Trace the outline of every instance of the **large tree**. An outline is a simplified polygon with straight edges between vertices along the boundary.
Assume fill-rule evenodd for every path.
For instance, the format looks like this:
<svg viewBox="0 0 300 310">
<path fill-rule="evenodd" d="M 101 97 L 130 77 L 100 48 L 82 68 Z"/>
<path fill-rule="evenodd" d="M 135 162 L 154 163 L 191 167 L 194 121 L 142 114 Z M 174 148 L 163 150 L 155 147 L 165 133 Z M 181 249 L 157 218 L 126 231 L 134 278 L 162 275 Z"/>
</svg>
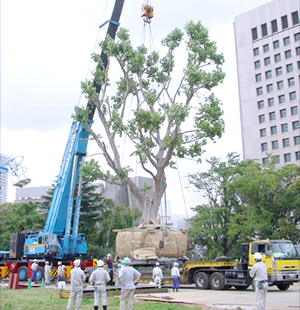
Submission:
<svg viewBox="0 0 300 310">
<path fill-rule="evenodd" d="M 221 254 L 238 258 L 239 254 L 239 247 L 242 242 L 247 242 L 262 238 L 285 238 L 297 242 L 300 236 L 299 224 L 300 218 L 300 193 L 299 189 L 300 167 L 295 165 L 286 165 L 279 169 L 276 168 L 274 160 L 270 157 L 268 165 L 262 165 L 252 160 L 240 161 L 236 154 L 229 153 L 225 162 L 215 157 L 208 160 L 210 167 L 207 172 L 199 172 L 190 176 L 190 181 L 206 200 L 204 203 L 194 208 L 196 214 L 191 220 L 191 227 L 189 234 L 194 243 L 201 246 L 204 250 L 204 256 L 210 260 Z"/>
<path fill-rule="evenodd" d="M 100 95 L 96 91 L 95 83 L 88 80 L 82 83 L 82 90 L 89 102 L 95 106 L 102 128 L 101 132 L 94 131 L 88 121 L 89 109 L 76 107 L 74 118 L 85 126 L 90 135 L 97 143 L 110 169 L 108 174 L 102 167 L 98 169 L 94 161 L 86 166 L 81 172 L 86 175 L 97 172 L 99 178 L 127 186 L 144 209 L 147 194 L 147 190 L 140 189 L 130 178 L 131 168 L 122 164 L 118 148 L 119 138 L 125 135 L 131 144 L 126 150 L 130 148 L 130 154 L 137 157 L 140 165 L 154 181 L 154 194 L 150 197 L 149 216 L 144 218 L 156 217 L 162 197 L 166 189 L 167 183 L 165 171 L 167 167 L 174 168 L 174 161 L 176 156 L 180 158 L 189 157 L 200 159 L 207 141 L 220 137 L 224 130 L 223 113 L 220 100 L 210 91 L 225 78 L 221 68 L 224 61 L 223 55 L 218 53 L 215 42 L 209 39 L 208 30 L 199 22 L 195 23 L 191 21 L 186 24 L 184 32 L 177 28 L 165 37 L 162 41 L 162 49 L 166 54 L 161 57 L 157 51 L 149 53 L 144 45 L 134 48 L 130 40 L 128 31 L 121 28 L 117 34 L 116 43 L 108 36 L 100 45 L 102 51 L 108 55 L 108 64 L 105 70 L 99 54 L 93 54 L 92 58 L 96 64 L 96 69 L 93 74 L 94 80 L 100 87 Z M 185 61 L 181 75 L 175 74 L 175 53 L 179 54 L 180 62 Z M 121 75 L 118 81 L 114 81 L 111 77 L 116 75 L 116 69 L 110 73 L 110 64 L 115 60 L 119 68 Z M 109 93 L 110 85 L 114 94 Z"/>
</svg>

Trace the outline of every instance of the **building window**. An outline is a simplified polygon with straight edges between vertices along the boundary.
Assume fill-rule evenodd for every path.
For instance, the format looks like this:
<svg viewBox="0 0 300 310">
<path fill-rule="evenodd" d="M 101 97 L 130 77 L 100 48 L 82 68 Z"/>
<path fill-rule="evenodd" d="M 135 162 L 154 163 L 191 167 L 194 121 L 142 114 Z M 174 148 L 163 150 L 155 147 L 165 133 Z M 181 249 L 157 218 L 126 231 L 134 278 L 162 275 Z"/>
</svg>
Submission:
<svg viewBox="0 0 300 310">
<path fill-rule="evenodd" d="M 273 126 L 269 129 L 271 130 L 271 135 L 277 134 L 277 126 Z"/>
<path fill-rule="evenodd" d="M 283 144 L 283 147 L 289 147 L 290 145 L 290 143 L 289 138 L 284 139 L 282 140 Z"/>
<path fill-rule="evenodd" d="M 288 85 L 291 86 L 295 85 L 295 79 L 294 78 L 290 78 L 289 80 L 288 78 Z"/>
<path fill-rule="evenodd" d="M 262 35 L 264 37 L 268 35 L 267 26 L 266 22 L 265 24 L 263 24 L 261 25 Z"/>
<path fill-rule="evenodd" d="M 264 129 L 260 129 L 260 135 L 261 137 L 265 137 L 267 133 L 266 130 L 266 128 L 262 128 Z"/>
<path fill-rule="evenodd" d="M 284 160 L 287 164 L 287 162 L 291 162 L 291 154 L 289 153 L 285 154 L 284 155 Z"/>
<path fill-rule="evenodd" d="M 271 71 L 267 71 L 265 72 L 266 76 L 266 79 L 272 78 L 272 71 L 270 70 Z"/>
<path fill-rule="evenodd" d="M 290 100 L 291 101 L 296 100 L 296 92 L 292 92 L 289 94 Z"/>
<path fill-rule="evenodd" d="M 276 20 L 272 20 L 271 23 L 272 29 L 272 33 L 274 33 L 278 31 L 277 20 L 275 19 Z"/>
<path fill-rule="evenodd" d="M 266 157 L 264 158 L 262 158 L 262 163 L 263 165 L 267 165 L 268 163 L 268 158 Z"/>
<path fill-rule="evenodd" d="M 283 81 L 279 81 L 278 80 L 277 85 L 278 90 L 283 89 L 284 85 L 283 86 Z"/>
<path fill-rule="evenodd" d="M 273 48 L 275 49 L 280 47 L 279 40 L 277 40 L 273 42 Z"/>
<path fill-rule="evenodd" d="M 276 141 L 272 141 L 272 147 L 273 151 L 274 149 L 278 149 L 279 147 L 279 145 L 278 140 L 274 140 Z"/>
<path fill-rule="evenodd" d="M 269 117 L 270 121 L 273 120 L 277 119 L 276 118 L 276 113 L 275 112 L 271 112 L 270 114 L 269 112 Z"/>
<path fill-rule="evenodd" d="M 255 61 L 254 63 L 255 69 L 261 68 L 260 67 L 260 61 Z"/>
<path fill-rule="evenodd" d="M 298 33 L 297 33 L 294 35 L 295 41 L 300 41 L 300 32 Z"/>
<path fill-rule="evenodd" d="M 271 63 L 270 57 L 266 57 L 264 60 L 265 66 L 272 64 Z"/>
<path fill-rule="evenodd" d="M 264 53 L 268 52 L 269 50 L 269 44 L 265 44 L 264 46 L 263 44 L 263 49 Z"/>
<path fill-rule="evenodd" d="M 300 145 L 300 136 L 295 136 L 294 139 L 294 144 L 296 145 Z"/>
<path fill-rule="evenodd" d="M 262 76 L 261 73 L 255 75 L 256 82 L 258 82 L 262 80 Z"/>
<path fill-rule="evenodd" d="M 267 143 L 262 143 L 261 146 L 261 148 L 263 152 L 268 150 L 268 148 Z"/>
<path fill-rule="evenodd" d="M 276 67 L 276 75 L 278 76 L 282 74 L 282 67 L 278 67 L 277 69 Z"/>
<path fill-rule="evenodd" d="M 296 152 L 295 151 L 296 160 L 300 160 L 300 151 Z"/>
<path fill-rule="evenodd" d="M 292 122 L 293 130 L 299 129 L 300 127 L 300 121 L 294 121 L 296 122 Z"/>
<path fill-rule="evenodd" d="M 296 55 L 300 55 L 300 47 L 296 47 Z"/>
<path fill-rule="evenodd" d="M 274 98 L 268 98 L 268 105 L 270 106 L 274 106 Z"/>
<path fill-rule="evenodd" d="M 258 96 L 263 94 L 263 89 L 264 88 L 260 87 L 256 89 L 257 93 Z"/>
<path fill-rule="evenodd" d="M 277 54 L 274 56 L 275 62 L 277 62 L 281 61 L 281 55 L 279 54 Z"/>
<path fill-rule="evenodd" d="M 259 101 L 257 102 L 258 106 L 258 109 L 262 109 L 264 106 L 264 101 L 262 100 L 263 101 Z"/>
<path fill-rule="evenodd" d="M 285 95 L 281 95 L 278 97 L 279 101 L 280 104 L 285 102 Z"/>
<path fill-rule="evenodd" d="M 292 12 L 291 16 L 292 15 L 293 26 L 294 25 L 295 25 L 299 23 L 299 18 L 298 11 L 294 11 L 296 12 Z"/>
<path fill-rule="evenodd" d="M 273 91 L 273 84 L 268 84 L 267 87 L 267 92 L 269 93 Z"/>
<path fill-rule="evenodd" d="M 290 37 L 286 37 L 282 40 L 284 41 L 284 45 L 286 45 L 290 44 Z"/>
<path fill-rule="evenodd" d="M 300 61 L 297 62 L 298 66 L 298 69 L 300 69 Z"/>
<path fill-rule="evenodd" d="M 289 64 L 286 66 L 287 70 L 288 73 L 293 71 L 293 64 Z"/>
<path fill-rule="evenodd" d="M 288 28 L 288 22 L 287 15 L 283 16 L 281 18 L 282 25 L 282 29 L 284 29 Z"/>
<path fill-rule="evenodd" d="M 257 28 L 256 27 L 251 29 L 252 34 L 252 38 L 253 42 L 255 39 L 256 41 L 258 37 Z"/>
<path fill-rule="evenodd" d="M 284 124 L 282 124 L 281 127 L 282 132 L 287 132 L 288 130 L 288 124 L 286 123 Z"/>
<path fill-rule="evenodd" d="M 287 50 L 286 52 L 285 50 L 285 58 L 287 59 L 291 57 L 292 57 L 292 55 L 291 50 Z"/>
<path fill-rule="evenodd" d="M 253 49 L 254 56 L 260 55 L 259 54 L 259 48 L 258 47 Z"/>
<path fill-rule="evenodd" d="M 293 115 L 297 115 L 298 113 L 298 106 L 294 106 L 292 107 L 291 108 L 291 114 Z"/>
<path fill-rule="evenodd" d="M 281 111 L 280 109 L 280 117 L 283 118 L 287 116 L 287 110 L 286 109 L 282 109 Z"/>
<path fill-rule="evenodd" d="M 265 122 L 265 115 L 263 114 L 261 115 L 259 115 L 259 123 L 261 123 Z"/>
</svg>

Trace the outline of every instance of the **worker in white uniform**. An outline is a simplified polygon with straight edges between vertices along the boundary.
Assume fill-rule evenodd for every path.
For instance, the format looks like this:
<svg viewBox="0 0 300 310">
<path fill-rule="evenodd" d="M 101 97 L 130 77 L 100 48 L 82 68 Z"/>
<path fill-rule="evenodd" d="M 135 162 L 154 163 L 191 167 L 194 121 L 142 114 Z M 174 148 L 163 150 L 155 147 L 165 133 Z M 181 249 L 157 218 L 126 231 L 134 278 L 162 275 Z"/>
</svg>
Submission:
<svg viewBox="0 0 300 310">
<path fill-rule="evenodd" d="M 46 260 L 45 265 L 44 271 L 45 277 L 45 284 L 48 285 L 50 284 L 50 277 L 51 267 L 48 260 L 47 262 Z"/>
<path fill-rule="evenodd" d="M 266 310 L 266 295 L 268 288 L 268 284 L 267 279 L 268 281 L 267 270 L 265 264 L 261 261 L 263 256 L 259 253 L 257 251 L 254 255 L 254 259 L 256 263 L 255 263 L 250 271 L 250 276 L 255 279 L 254 280 L 255 293 L 256 297 L 256 302 L 257 310 Z"/>
<path fill-rule="evenodd" d="M 94 293 L 94 310 L 98 310 L 99 302 L 100 297 L 102 305 L 103 309 L 104 310 L 108 309 L 107 308 L 107 303 L 106 298 L 107 294 L 106 290 L 106 286 L 110 281 L 111 279 L 109 274 L 107 270 L 103 268 L 104 263 L 103 260 L 99 260 L 98 262 L 97 260 L 97 269 L 93 271 L 91 275 L 89 280 L 91 284 L 95 286 Z"/>
<path fill-rule="evenodd" d="M 120 310 L 125 310 L 126 306 L 126 300 L 127 302 L 127 310 L 132 310 L 133 301 L 134 299 L 135 285 L 137 285 L 141 275 L 137 270 L 132 267 L 129 266 L 131 262 L 130 258 L 126 257 L 125 257 L 123 261 L 121 262 L 123 266 L 124 267 L 120 269 L 119 276 L 119 281 L 121 285 L 120 307 Z"/>
<path fill-rule="evenodd" d="M 158 262 L 156 262 L 156 266 L 153 270 L 153 274 L 152 276 L 154 280 L 154 282 L 156 286 L 156 287 L 161 288 L 161 283 L 163 278 L 163 274 L 161 268 L 159 267 L 160 263 Z"/>
<path fill-rule="evenodd" d="M 76 297 L 76 303 L 75 310 L 79 310 L 83 293 L 83 284 L 85 279 L 85 275 L 83 271 L 80 267 L 80 263 L 81 263 L 80 259 L 76 259 L 74 262 L 74 267 L 71 271 L 71 286 L 70 295 L 67 307 L 67 310 L 71 310 L 74 298 Z"/>
<path fill-rule="evenodd" d="M 62 262 L 58 262 L 58 281 L 65 281 L 65 269 L 64 267 L 66 266 L 62 265 Z"/>
</svg>

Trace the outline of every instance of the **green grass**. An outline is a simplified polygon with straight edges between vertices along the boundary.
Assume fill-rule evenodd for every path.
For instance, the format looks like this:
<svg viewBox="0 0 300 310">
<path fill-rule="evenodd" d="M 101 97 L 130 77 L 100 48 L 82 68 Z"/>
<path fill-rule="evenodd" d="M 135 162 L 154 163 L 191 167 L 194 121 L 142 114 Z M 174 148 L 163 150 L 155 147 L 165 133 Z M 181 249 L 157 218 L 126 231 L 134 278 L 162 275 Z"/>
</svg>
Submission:
<svg viewBox="0 0 300 310">
<path fill-rule="evenodd" d="M 0 287 L 0 309 L 3 310 L 65 310 L 68 302 L 68 298 L 60 298 L 58 289 L 50 289 L 32 288 L 31 290 L 23 289 L 13 290 L 6 288 Z M 135 301 L 133 308 L 135 310 L 190 310 L 200 310 L 203 308 L 193 307 L 169 303 L 146 301 Z M 108 310 L 119 310 L 119 298 L 115 297 L 108 297 Z M 93 310 L 93 298 L 83 298 L 81 305 L 80 310 Z M 75 306 L 75 301 L 74 299 L 73 310 Z M 98 309 L 102 309 L 101 304 Z"/>
</svg>

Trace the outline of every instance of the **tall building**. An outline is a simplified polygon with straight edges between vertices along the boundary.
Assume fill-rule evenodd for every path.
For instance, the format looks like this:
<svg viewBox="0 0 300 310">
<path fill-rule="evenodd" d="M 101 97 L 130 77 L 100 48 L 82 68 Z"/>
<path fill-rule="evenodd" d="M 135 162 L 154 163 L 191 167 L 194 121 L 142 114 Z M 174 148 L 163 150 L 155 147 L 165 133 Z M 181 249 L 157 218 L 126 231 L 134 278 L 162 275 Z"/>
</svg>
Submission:
<svg viewBox="0 0 300 310">
<path fill-rule="evenodd" d="M 267 153 L 274 154 L 278 168 L 288 163 L 295 163 L 300 165 L 300 123 L 299 119 L 300 85 L 300 0 L 274 0 L 253 10 L 237 16 L 234 23 L 239 91 L 240 111 L 244 159 L 253 159 L 265 164 L 267 160 Z"/>
<path fill-rule="evenodd" d="M 0 172 L 0 203 L 3 203 L 7 201 L 7 195 L 8 181 L 8 177 L 9 173 L 1 173 L 1 170 Z M 2 154 L 0 154 L 0 165 L 2 165 L 7 162 L 7 161 L 9 158 L 9 156 Z"/>
</svg>

